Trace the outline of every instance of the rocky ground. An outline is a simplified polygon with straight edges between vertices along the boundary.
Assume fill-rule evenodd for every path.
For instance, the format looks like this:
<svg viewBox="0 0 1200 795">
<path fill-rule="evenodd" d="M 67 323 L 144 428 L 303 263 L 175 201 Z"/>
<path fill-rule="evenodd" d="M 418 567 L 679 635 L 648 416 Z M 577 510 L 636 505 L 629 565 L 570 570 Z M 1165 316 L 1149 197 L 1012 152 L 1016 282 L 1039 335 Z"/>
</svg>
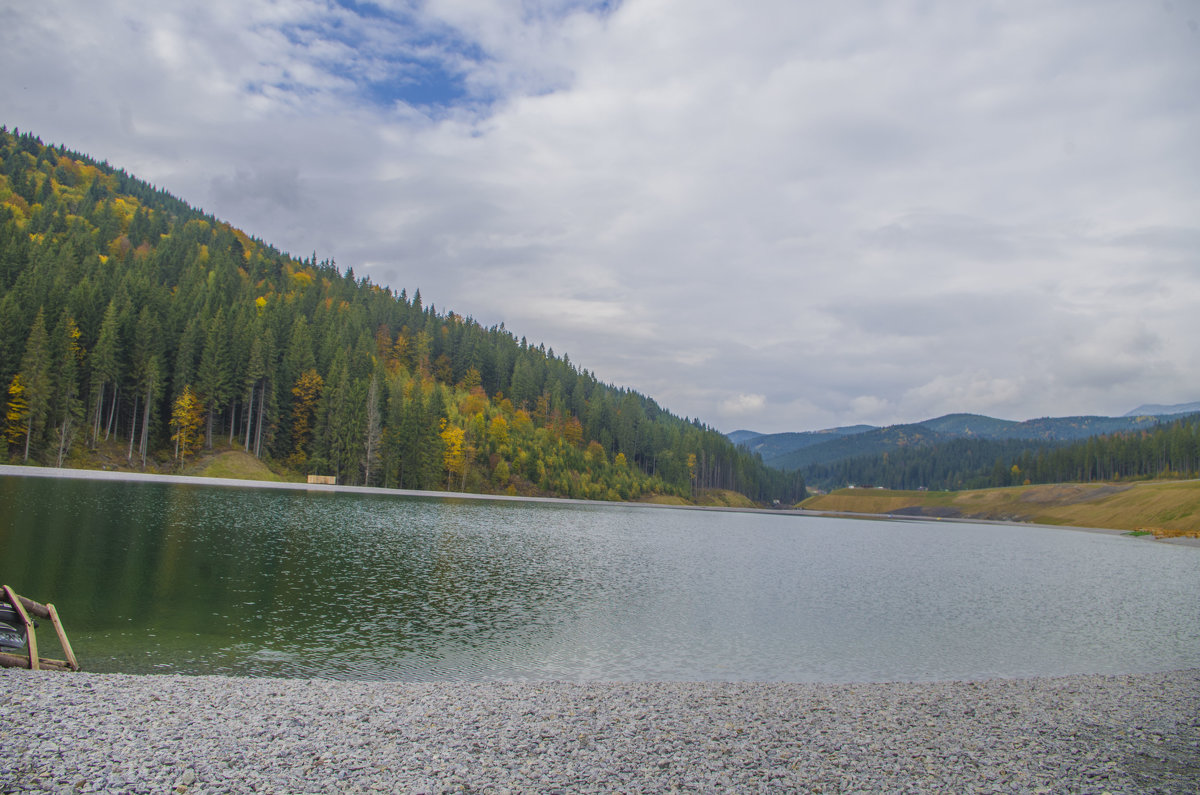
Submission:
<svg viewBox="0 0 1200 795">
<path fill-rule="evenodd" d="M 396 683 L 37 673 L 12 669 L 0 672 L 0 793 L 131 792 L 137 793 L 314 792 L 863 792 L 1200 793 L 1200 670 L 1137 675 L 958 682 L 824 685 L 748 683 Z"/>
</svg>

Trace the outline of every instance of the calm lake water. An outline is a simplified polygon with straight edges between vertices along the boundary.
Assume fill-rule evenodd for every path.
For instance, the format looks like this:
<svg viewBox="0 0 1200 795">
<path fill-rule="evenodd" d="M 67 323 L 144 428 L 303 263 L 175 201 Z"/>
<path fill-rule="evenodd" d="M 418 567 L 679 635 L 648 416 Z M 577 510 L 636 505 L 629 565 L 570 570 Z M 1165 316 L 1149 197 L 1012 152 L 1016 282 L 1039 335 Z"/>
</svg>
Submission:
<svg viewBox="0 0 1200 795">
<path fill-rule="evenodd" d="M 55 602 L 84 668 L 95 671 L 199 673 L 413 680 L 657 680 L 872 681 L 1152 671 L 1200 665 L 1200 550 L 1116 536 L 1040 528 L 922 522 L 890 522 L 599 505 L 504 502 L 7 476 L 0 478 L 0 579 L 31 598 Z M 53 633 L 44 627 L 38 638 L 52 646 Z"/>
</svg>

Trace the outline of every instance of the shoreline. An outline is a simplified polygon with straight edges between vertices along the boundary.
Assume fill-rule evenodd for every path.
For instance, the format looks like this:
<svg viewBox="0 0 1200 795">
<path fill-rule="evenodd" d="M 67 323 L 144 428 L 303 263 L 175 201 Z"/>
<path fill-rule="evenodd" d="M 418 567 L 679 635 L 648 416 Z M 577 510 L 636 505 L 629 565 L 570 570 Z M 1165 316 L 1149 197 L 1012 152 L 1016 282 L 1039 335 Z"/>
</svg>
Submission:
<svg viewBox="0 0 1200 795">
<path fill-rule="evenodd" d="M 728 512 L 780 516 L 841 518 L 901 522 L 937 522 L 984 525 L 1027 527 L 1129 536 L 1129 530 L 1071 525 L 1056 525 L 1002 520 L 902 515 L 890 513 L 860 513 L 844 511 L 823 511 L 799 508 L 771 508 L 720 506 L 679 505 L 644 502 L 620 502 L 550 497 L 535 497 L 401 489 L 256 480 L 102 470 L 78 469 L 0 464 L 0 476 L 142 482 L 234 488 L 259 488 L 294 491 L 357 494 L 373 496 L 418 498 L 446 500 L 461 499 L 466 500 L 589 506 L 614 506 L 632 508 Z M 1177 546 L 1200 547 L 1200 538 L 1156 538 L 1152 536 L 1141 536 L 1135 538 Z"/>
<path fill-rule="evenodd" d="M 721 683 L 401 683 L 98 674 L 51 674 L 11 669 L 0 672 L 0 720 L 9 741 L 0 762 L 0 792 L 120 791 L 131 792 L 540 792 L 909 791 L 932 792 L 1183 792 L 1200 790 L 1200 669 L 1147 674 L 918 683 L 839 684 Z"/>
</svg>

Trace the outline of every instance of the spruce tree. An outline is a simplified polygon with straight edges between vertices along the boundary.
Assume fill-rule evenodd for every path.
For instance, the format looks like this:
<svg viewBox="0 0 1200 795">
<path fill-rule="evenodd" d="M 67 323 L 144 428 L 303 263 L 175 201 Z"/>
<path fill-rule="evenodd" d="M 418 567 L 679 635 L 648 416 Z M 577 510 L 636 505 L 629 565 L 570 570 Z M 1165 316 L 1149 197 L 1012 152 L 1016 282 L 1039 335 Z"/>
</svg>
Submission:
<svg viewBox="0 0 1200 795">
<path fill-rule="evenodd" d="M 23 460 L 28 462 L 31 451 L 36 451 L 49 414 L 53 385 L 51 375 L 51 354 L 48 334 L 46 329 L 43 309 L 39 308 L 27 339 L 20 369 L 21 380 L 24 387 L 23 395 L 26 406 Z"/>
</svg>

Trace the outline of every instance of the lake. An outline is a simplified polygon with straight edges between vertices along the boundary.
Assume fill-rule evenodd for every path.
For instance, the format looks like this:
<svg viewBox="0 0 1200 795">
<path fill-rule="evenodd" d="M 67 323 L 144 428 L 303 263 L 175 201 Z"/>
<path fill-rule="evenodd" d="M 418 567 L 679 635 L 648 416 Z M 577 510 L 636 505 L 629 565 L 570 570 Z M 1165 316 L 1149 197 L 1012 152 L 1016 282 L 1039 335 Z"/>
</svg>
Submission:
<svg viewBox="0 0 1200 795">
<path fill-rule="evenodd" d="M 0 476 L 0 579 L 28 597 L 55 603 L 85 670 L 406 680 L 734 680 L 840 682 L 1139 672 L 1200 666 L 1200 550 L 1114 535 L 1034 527 L 914 521 L 876 521 L 614 505 L 501 501 L 14 476 Z M 53 648 L 53 633 L 43 627 L 38 638 Z"/>
</svg>

